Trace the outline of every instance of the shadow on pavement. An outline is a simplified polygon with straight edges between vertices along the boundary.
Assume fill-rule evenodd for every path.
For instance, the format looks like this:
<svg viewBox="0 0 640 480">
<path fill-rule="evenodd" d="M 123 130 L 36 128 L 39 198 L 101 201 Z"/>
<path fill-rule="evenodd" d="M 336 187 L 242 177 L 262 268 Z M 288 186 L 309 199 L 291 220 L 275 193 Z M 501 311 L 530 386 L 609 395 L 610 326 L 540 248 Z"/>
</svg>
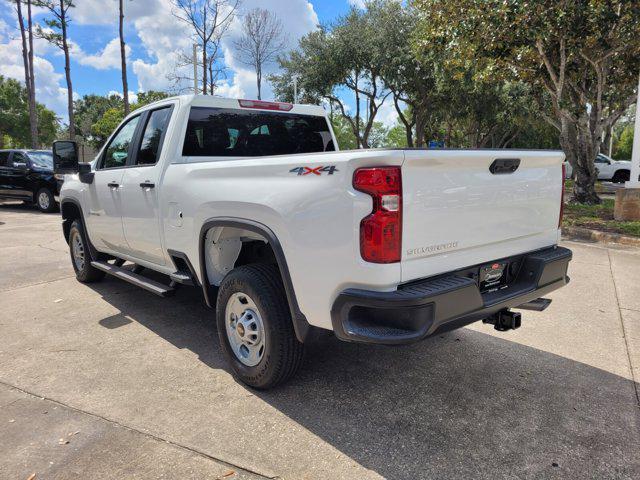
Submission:
<svg viewBox="0 0 640 480">
<path fill-rule="evenodd" d="M 328 335 L 309 345 L 305 363 L 297 377 L 279 389 L 254 394 L 362 466 L 386 478 L 400 479 L 439 478 L 640 478 L 640 412 L 634 396 L 634 385 L 630 380 L 578 362 L 509 341 L 509 335 L 498 338 L 463 328 L 411 346 L 393 348 L 343 343 Z M 228 369 L 220 352 L 213 326 L 213 312 L 204 307 L 199 289 L 181 289 L 173 299 L 164 300 L 118 284 L 119 294 L 112 294 L 116 280 L 108 280 L 91 286 L 122 313 L 99 321 L 105 328 L 118 328 L 131 318 L 177 347 L 194 351 L 202 362 L 216 369 Z M 305 455 L 313 459 L 313 451 Z"/>
</svg>

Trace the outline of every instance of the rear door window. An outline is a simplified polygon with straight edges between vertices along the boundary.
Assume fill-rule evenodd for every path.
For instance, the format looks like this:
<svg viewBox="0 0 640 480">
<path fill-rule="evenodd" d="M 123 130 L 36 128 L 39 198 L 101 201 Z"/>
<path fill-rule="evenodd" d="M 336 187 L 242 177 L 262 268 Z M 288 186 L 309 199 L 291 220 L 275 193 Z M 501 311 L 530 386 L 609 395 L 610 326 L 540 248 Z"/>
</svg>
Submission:
<svg viewBox="0 0 640 480">
<path fill-rule="evenodd" d="M 171 107 L 167 107 L 155 110 L 150 112 L 141 141 L 139 151 L 136 157 L 136 165 L 154 165 L 158 160 L 162 145 L 164 134 L 170 117 Z"/>
<path fill-rule="evenodd" d="M 191 107 L 190 114 L 183 146 L 183 156 L 192 156 L 255 157 L 259 156 L 322 152 L 335 150 L 326 117 L 273 112 L 201 107 Z"/>
</svg>

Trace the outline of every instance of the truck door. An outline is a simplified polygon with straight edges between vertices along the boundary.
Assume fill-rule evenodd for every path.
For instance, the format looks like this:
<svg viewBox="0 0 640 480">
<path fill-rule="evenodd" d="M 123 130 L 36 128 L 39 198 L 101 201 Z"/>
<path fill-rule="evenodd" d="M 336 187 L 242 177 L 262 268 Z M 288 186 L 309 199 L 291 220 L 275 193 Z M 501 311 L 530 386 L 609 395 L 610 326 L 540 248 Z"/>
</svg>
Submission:
<svg viewBox="0 0 640 480">
<path fill-rule="evenodd" d="M 14 152 L 11 161 L 13 168 L 13 186 L 14 192 L 13 194 L 35 200 L 35 193 L 30 177 L 29 172 L 30 162 L 27 156 L 21 152 Z"/>
<path fill-rule="evenodd" d="M 12 183 L 13 182 L 12 175 L 12 161 L 11 163 L 12 152 L 8 151 L 0 151 L 0 195 L 11 195 L 13 190 Z"/>
<path fill-rule="evenodd" d="M 117 252 L 128 253 L 122 225 L 122 196 L 123 178 L 128 159 L 132 155 L 135 136 L 140 119 L 139 115 L 123 123 L 104 149 L 96 167 L 93 182 L 87 186 L 87 201 L 90 209 L 87 216 L 88 234 L 91 240 L 98 249 L 103 248 Z"/>
<path fill-rule="evenodd" d="M 165 135 L 173 107 L 169 105 L 145 112 L 141 120 L 140 134 L 135 153 L 131 159 L 129 167 L 125 169 L 122 181 L 123 224 L 124 234 L 131 256 L 160 265 L 165 265 L 166 261 L 163 251 L 161 237 L 161 229 L 158 192 L 158 186 L 161 177 L 162 165 L 160 158 Z"/>
</svg>

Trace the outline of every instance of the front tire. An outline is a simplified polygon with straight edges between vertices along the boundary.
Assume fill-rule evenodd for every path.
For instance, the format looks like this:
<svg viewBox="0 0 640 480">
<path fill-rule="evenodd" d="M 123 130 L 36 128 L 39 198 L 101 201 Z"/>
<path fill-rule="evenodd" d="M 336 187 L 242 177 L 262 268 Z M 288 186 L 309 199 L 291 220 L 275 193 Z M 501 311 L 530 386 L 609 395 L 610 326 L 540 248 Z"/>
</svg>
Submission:
<svg viewBox="0 0 640 480">
<path fill-rule="evenodd" d="M 253 264 L 239 267 L 231 271 L 223 280 L 218 291 L 216 316 L 219 339 L 221 347 L 236 376 L 244 383 L 257 389 L 267 389 L 284 382 L 294 375 L 301 365 L 303 354 L 303 345 L 296 337 L 280 273 L 275 265 Z"/>
<path fill-rule="evenodd" d="M 54 196 L 52 192 L 48 188 L 42 187 L 36 194 L 36 205 L 40 211 L 44 213 L 48 213 L 53 212 L 56 208 L 56 204 Z"/>
<path fill-rule="evenodd" d="M 72 224 L 69 231 L 69 245 L 72 264 L 78 280 L 83 283 L 89 283 L 101 280 L 105 276 L 105 272 L 97 269 L 91 265 L 91 255 L 89 249 L 87 240 L 80 220 L 75 220 Z"/>
</svg>

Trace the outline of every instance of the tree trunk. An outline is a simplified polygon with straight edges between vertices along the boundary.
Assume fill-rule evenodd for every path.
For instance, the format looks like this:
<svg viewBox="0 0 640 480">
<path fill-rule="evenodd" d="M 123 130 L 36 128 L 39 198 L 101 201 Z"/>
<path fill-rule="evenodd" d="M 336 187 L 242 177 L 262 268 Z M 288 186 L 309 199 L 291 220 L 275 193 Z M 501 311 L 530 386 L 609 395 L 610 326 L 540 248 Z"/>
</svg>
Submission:
<svg viewBox="0 0 640 480">
<path fill-rule="evenodd" d="M 32 69 L 30 61 L 30 53 L 27 47 L 27 36 L 24 24 L 24 19 L 22 13 L 22 7 L 21 0 L 16 0 L 16 8 L 21 36 L 22 46 L 22 52 L 25 80 L 25 88 L 26 86 L 29 113 L 31 148 L 38 148 L 37 120 L 35 114 L 35 96 L 33 90 L 33 82 L 31 77 L 32 73 Z"/>
<path fill-rule="evenodd" d="M 415 146 L 419 148 L 424 148 L 426 145 L 425 139 L 426 119 L 426 114 L 421 107 L 416 107 L 414 111 L 415 119 L 416 130 L 415 141 Z"/>
<path fill-rule="evenodd" d="M 394 94 L 393 97 L 394 104 L 398 117 L 401 121 L 405 129 L 406 138 L 407 142 L 407 148 L 414 148 L 413 137 L 413 127 L 415 124 L 415 120 L 410 122 L 406 117 L 404 113 L 401 109 L 399 103 L 400 97 Z"/>
<path fill-rule="evenodd" d="M 261 71 L 261 67 L 259 64 L 256 69 L 257 92 L 257 99 L 261 101 L 261 79 L 262 75 Z"/>
<path fill-rule="evenodd" d="M 211 57 L 209 60 L 209 68 L 208 66 L 209 72 L 209 89 L 210 95 L 214 95 L 214 86 L 215 88 L 213 77 L 213 63 Z"/>
<path fill-rule="evenodd" d="M 123 29 L 124 23 L 123 0 L 119 0 L 119 32 L 120 42 L 121 64 L 122 81 L 123 87 L 123 92 L 124 108 L 125 116 L 129 114 L 130 110 L 128 92 L 127 72 L 126 65 L 126 55 L 124 35 Z"/>
<path fill-rule="evenodd" d="M 67 22 L 64 1 L 60 0 L 61 25 L 62 33 L 63 49 L 65 60 L 65 72 L 67 87 L 68 113 L 69 117 L 69 137 L 73 142 L 75 139 L 75 131 L 73 105 L 73 91 L 70 70 L 70 64 L 69 49 L 67 39 Z"/>
<path fill-rule="evenodd" d="M 32 4 L 32 0 L 27 0 L 28 42 L 29 40 L 29 62 L 30 92 L 31 96 L 29 105 L 30 125 L 33 148 L 39 148 L 39 136 L 38 121 L 36 97 L 34 66 L 33 28 L 32 25 L 32 13 L 31 8 Z"/>
<path fill-rule="evenodd" d="M 597 179 L 597 173 L 594 162 L 599 146 L 595 147 L 586 137 L 591 137 L 590 132 L 587 135 L 580 126 L 563 118 L 561 124 L 561 128 L 560 143 L 569 163 L 572 167 L 575 180 L 571 200 L 579 203 L 590 204 L 600 204 L 601 200 L 598 195 L 595 189 L 595 183 Z"/>
</svg>

